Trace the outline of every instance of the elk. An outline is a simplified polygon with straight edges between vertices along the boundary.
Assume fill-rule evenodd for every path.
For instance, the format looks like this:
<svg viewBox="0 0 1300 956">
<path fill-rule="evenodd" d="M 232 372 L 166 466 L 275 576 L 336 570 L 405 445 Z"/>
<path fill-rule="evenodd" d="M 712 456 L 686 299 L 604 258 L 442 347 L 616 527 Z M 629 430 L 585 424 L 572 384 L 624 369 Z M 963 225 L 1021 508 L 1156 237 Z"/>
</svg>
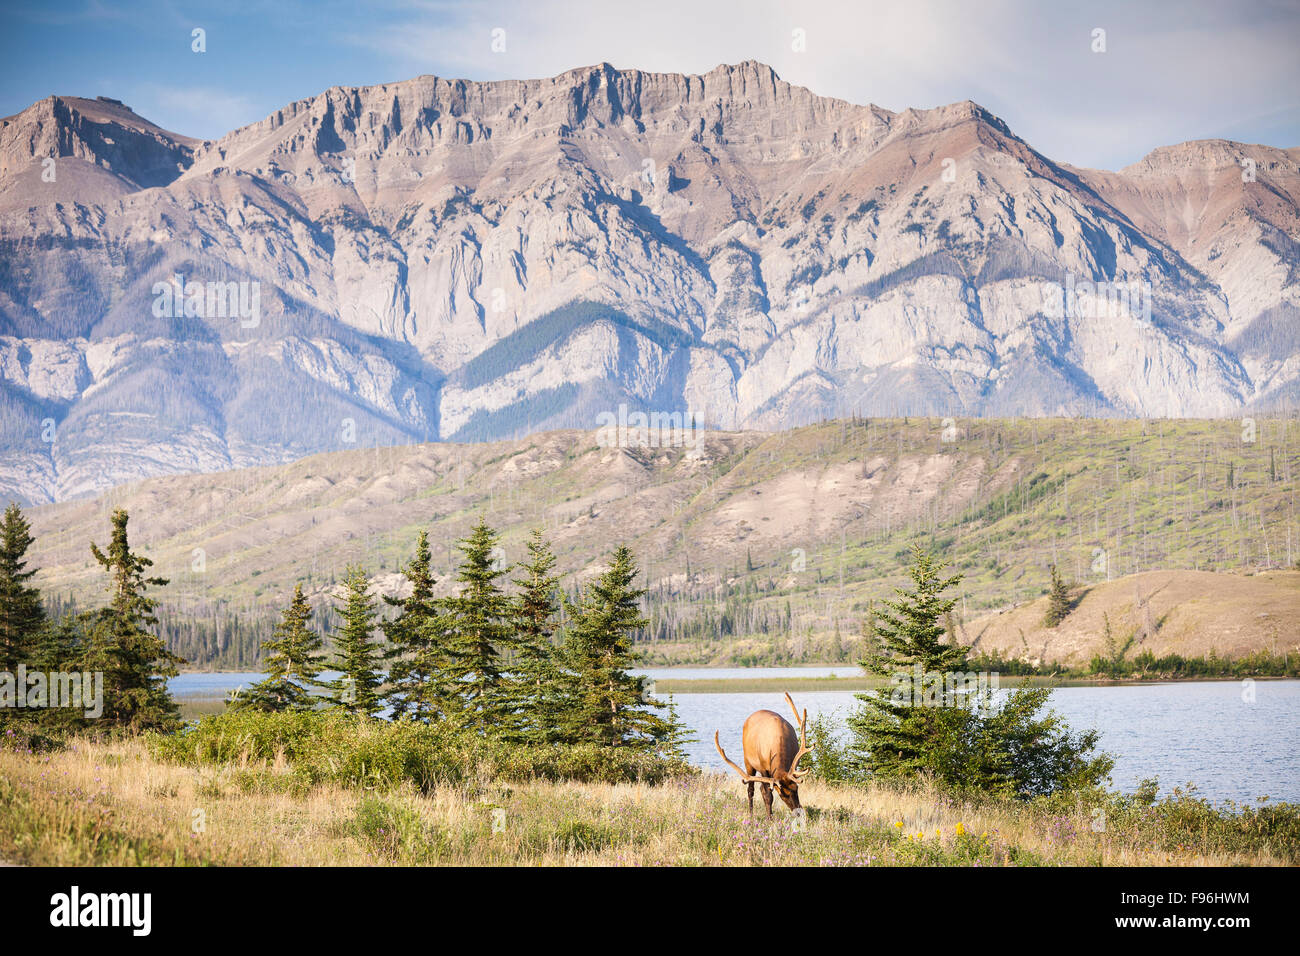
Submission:
<svg viewBox="0 0 1300 956">
<path fill-rule="evenodd" d="M 788 809 L 797 811 L 801 809 L 798 792 L 799 785 L 807 770 L 798 770 L 799 760 L 812 749 L 807 745 L 806 727 L 807 710 L 801 715 L 787 692 L 785 697 L 800 727 L 797 738 L 793 725 L 772 710 L 759 710 L 749 716 L 742 727 L 742 745 L 744 770 L 728 758 L 720 744 L 719 733 L 715 729 L 715 746 L 722 759 L 738 773 L 747 785 L 749 809 L 752 816 L 755 784 L 760 784 L 768 815 L 772 816 L 773 799 L 771 791 L 773 787 Z"/>
</svg>

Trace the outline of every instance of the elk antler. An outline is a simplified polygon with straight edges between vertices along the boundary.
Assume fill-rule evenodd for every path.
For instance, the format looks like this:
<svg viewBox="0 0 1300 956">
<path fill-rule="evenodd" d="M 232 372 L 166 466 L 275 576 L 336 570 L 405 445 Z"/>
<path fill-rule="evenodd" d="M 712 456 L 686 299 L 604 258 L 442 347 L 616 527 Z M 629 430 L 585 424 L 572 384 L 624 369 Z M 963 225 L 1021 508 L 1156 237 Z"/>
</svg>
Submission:
<svg viewBox="0 0 1300 956">
<path fill-rule="evenodd" d="M 800 759 L 812 749 L 808 746 L 806 730 L 807 712 L 806 707 L 801 715 L 787 691 L 785 697 L 796 719 L 800 733 L 800 747 L 789 768 L 788 773 L 798 781 L 810 771 L 801 771 L 797 770 Z"/>
<path fill-rule="evenodd" d="M 715 731 L 715 746 L 722 759 L 738 773 L 744 782 L 749 783 L 761 783 L 770 785 L 773 781 L 769 778 L 760 776 L 750 775 L 746 773 L 737 765 L 728 758 L 722 748 L 719 741 L 719 731 Z"/>
</svg>

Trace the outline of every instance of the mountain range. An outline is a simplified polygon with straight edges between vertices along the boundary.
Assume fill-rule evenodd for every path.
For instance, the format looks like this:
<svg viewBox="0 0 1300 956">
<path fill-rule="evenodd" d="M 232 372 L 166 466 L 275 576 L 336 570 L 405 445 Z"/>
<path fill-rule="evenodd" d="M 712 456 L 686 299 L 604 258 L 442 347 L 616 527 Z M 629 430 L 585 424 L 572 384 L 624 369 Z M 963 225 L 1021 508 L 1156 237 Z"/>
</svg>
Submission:
<svg viewBox="0 0 1300 956">
<path fill-rule="evenodd" d="M 0 495 L 32 504 L 78 497 L 149 476 L 285 463 L 321 451 L 433 441 L 493 441 L 560 427 L 594 428 L 600 415 L 627 408 L 688 416 L 706 428 L 771 431 L 844 415 L 1212 417 L 1293 410 L 1300 394 L 1300 150 L 1212 140 L 1163 147 L 1117 173 L 1078 168 L 1043 156 L 975 102 L 899 112 L 819 96 L 753 61 L 688 76 L 592 66 L 537 80 L 475 82 L 427 76 L 380 86 L 332 88 L 210 142 L 162 130 L 117 100 L 52 95 L 0 124 Z"/>
</svg>

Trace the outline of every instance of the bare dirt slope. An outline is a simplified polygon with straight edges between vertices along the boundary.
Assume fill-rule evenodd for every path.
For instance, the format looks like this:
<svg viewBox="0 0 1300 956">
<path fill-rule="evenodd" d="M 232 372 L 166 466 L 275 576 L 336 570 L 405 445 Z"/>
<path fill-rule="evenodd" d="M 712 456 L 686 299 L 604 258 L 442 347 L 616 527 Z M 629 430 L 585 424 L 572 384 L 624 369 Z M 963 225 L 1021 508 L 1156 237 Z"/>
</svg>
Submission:
<svg viewBox="0 0 1300 956">
<path fill-rule="evenodd" d="M 1248 575 L 1181 570 L 1147 572 L 1082 587 L 1076 594 L 1077 606 L 1055 629 L 1042 624 L 1048 603 L 1047 596 L 1005 611 L 979 617 L 961 630 L 962 640 L 979 650 L 1040 663 L 1085 664 L 1095 655 L 1107 656 L 1106 635 L 1107 619 L 1116 647 L 1128 646 L 1128 658 L 1148 650 L 1157 657 L 1166 655 L 1235 657 L 1261 650 L 1276 654 L 1300 652 L 1300 574 L 1293 570 L 1266 572 Z"/>
</svg>

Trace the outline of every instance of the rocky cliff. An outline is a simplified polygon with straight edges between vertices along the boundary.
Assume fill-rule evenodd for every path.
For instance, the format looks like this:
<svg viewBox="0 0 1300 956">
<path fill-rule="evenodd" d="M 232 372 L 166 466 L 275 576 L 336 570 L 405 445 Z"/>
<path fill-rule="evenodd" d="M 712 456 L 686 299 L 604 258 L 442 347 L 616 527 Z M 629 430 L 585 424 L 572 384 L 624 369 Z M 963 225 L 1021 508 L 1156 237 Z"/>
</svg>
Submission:
<svg viewBox="0 0 1300 956">
<path fill-rule="evenodd" d="M 897 113 L 818 96 L 749 61 L 694 77 L 592 66 L 543 80 L 474 82 L 427 77 L 371 88 L 333 88 L 209 143 L 162 131 L 117 102 L 52 96 L 0 125 L 0 494 L 34 502 L 77 496 L 142 476 L 284 462 L 316 451 L 441 439 L 494 439 L 560 426 L 594 427 L 598 414 L 619 407 L 684 414 L 715 428 L 781 428 L 839 414 L 1206 416 L 1294 406 L 1300 394 L 1300 151 L 1215 141 L 1168 147 L 1117 173 L 1075 169 L 1042 156 L 974 102 Z"/>
</svg>

